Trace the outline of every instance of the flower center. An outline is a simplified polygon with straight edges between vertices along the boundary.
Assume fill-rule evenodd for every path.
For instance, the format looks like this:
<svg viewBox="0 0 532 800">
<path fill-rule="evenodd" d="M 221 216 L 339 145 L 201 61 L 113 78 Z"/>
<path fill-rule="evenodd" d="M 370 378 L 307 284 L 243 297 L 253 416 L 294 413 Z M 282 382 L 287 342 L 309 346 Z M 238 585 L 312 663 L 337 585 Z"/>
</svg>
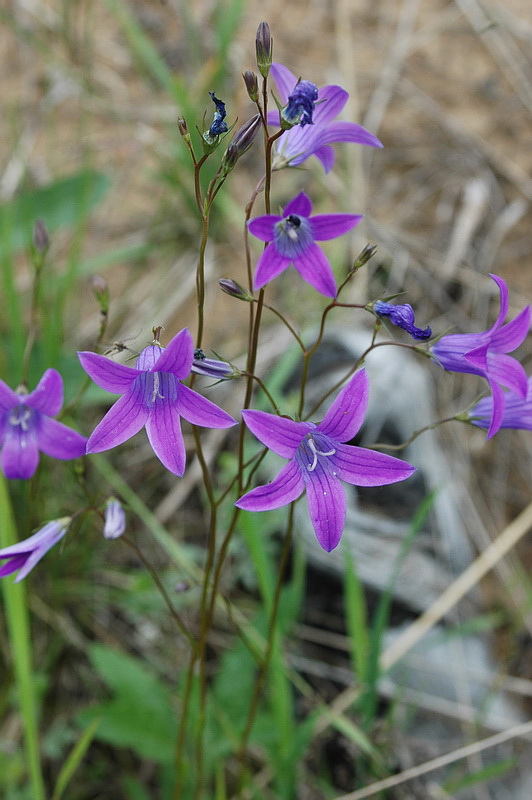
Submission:
<svg viewBox="0 0 532 800">
<path fill-rule="evenodd" d="M 160 385 L 161 381 L 160 377 L 160 373 L 154 371 L 153 376 L 153 383 L 152 404 L 159 398 L 164 399 L 164 395 L 160 391 Z"/>
<path fill-rule="evenodd" d="M 309 472 L 313 472 L 315 470 L 318 463 L 318 456 L 322 456 L 326 457 L 334 455 L 336 451 L 333 447 L 327 450 L 321 449 L 321 448 L 328 445 L 328 442 L 324 441 L 322 437 L 311 432 L 308 432 L 305 437 L 302 444 L 302 449 L 307 460 L 306 467 Z"/>
<path fill-rule="evenodd" d="M 310 223 L 308 219 L 295 214 L 291 214 L 276 223 L 275 227 L 274 238 L 275 245 L 277 250 L 282 256 L 293 259 L 299 257 L 313 244 L 313 237 Z"/>
<path fill-rule="evenodd" d="M 22 431 L 29 431 L 32 416 L 32 410 L 25 405 L 21 404 L 11 409 L 8 420 L 11 425 L 15 426 L 19 425 Z"/>
</svg>

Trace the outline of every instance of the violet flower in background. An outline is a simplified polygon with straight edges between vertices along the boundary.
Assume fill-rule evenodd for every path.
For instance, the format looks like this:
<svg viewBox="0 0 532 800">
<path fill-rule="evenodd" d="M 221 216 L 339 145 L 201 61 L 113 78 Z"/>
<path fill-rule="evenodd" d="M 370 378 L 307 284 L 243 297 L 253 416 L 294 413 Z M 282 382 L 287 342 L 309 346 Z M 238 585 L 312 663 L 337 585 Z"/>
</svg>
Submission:
<svg viewBox="0 0 532 800">
<path fill-rule="evenodd" d="M 65 425 L 51 418 L 59 413 L 63 404 L 63 382 L 59 373 L 53 369 L 47 369 L 36 387 L 31 393 L 20 390 L 14 391 L 0 380 L 0 445 L 1 451 L 0 464 L 5 477 L 9 479 L 30 479 L 37 469 L 40 451 L 47 455 L 60 460 L 69 460 L 85 455 L 86 438 Z"/>
<path fill-rule="evenodd" d="M 113 361 L 103 356 L 90 352 L 78 353 L 82 366 L 95 383 L 107 391 L 123 395 L 110 409 L 92 433 L 87 443 L 87 453 L 101 452 L 120 445 L 145 426 L 149 441 L 156 455 L 167 469 L 179 476 L 183 475 L 186 461 L 186 454 L 180 422 L 181 417 L 193 424 L 211 428 L 227 428 L 237 423 L 232 417 L 216 405 L 182 383 L 191 371 L 194 357 L 194 348 L 191 334 L 186 327 L 174 337 L 165 348 L 156 344 L 146 347 L 140 354 L 134 368 Z"/>
<path fill-rule="evenodd" d="M 532 430 L 532 377 L 529 377 L 527 383 L 527 392 L 524 398 L 512 391 L 504 392 L 505 406 L 500 428 Z M 486 397 L 478 402 L 468 413 L 469 421 L 480 428 L 488 429 L 493 415 L 493 397 Z"/>
<path fill-rule="evenodd" d="M 327 85 L 318 90 L 311 125 L 295 127 L 285 132 L 274 145 L 273 169 L 299 166 L 310 156 L 315 155 L 324 167 L 325 172 L 329 172 L 334 165 L 335 155 L 331 144 L 339 142 L 351 142 L 381 148 L 382 144 L 378 138 L 361 126 L 352 122 L 335 120 L 344 108 L 349 96 L 348 92 L 339 86 Z M 276 82 L 280 101 L 286 106 L 298 82 L 296 76 L 284 65 L 274 62 L 271 67 L 271 74 Z M 279 111 L 273 110 L 268 113 L 268 125 L 280 126 Z"/>
<path fill-rule="evenodd" d="M 233 374 L 233 369 L 227 362 L 208 358 L 201 348 L 195 348 L 193 361 L 191 369 L 193 373 L 221 380 L 226 379 Z"/>
<path fill-rule="evenodd" d="M 410 304 L 392 304 L 378 300 L 373 305 L 374 312 L 380 317 L 387 317 L 393 325 L 403 329 L 409 333 L 411 337 L 417 340 L 424 340 L 430 338 L 432 334 L 431 328 L 427 326 L 424 330 L 415 326 L 415 316 L 413 308 Z"/>
<path fill-rule="evenodd" d="M 125 532 L 126 524 L 125 512 L 119 500 L 114 497 L 110 497 L 106 502 L 105 511 L 105 518 L 103 534 L 104 538 L 109 539 L 114 539 L 118 538 Z"/>
<path fill-rule="evenodd" d="M 23 541 L 0 549 L 0 561 L 6 561 L 0 568 L 0 578 L 9 575 L 18 570 L 20 570 L 14 582 L 16 583 L 24 579 L 49 550 L 63 538 L 71 521 L 71 517 L 65 517 L 48 523 L 36 533 Z"/>
<path fill-rule="evenodd" d="M 362 219 L 362 215 L 346 214 L 333 214 L 310 216 L 312 205 L 308 196 L 303 192 L 289 202 L 285 208 L 282 217 L 271 214 L 260 216 L 248 222 L 249 231 L 261 240 L 269 243 L 259 259 L 256 269 L 253 288 L 259 289 L 272 280 L 292 263 L 303 279 L 326 297 L 335 297 L 337 293 L 336 282 L 329 262 L 322 250 L 315 242 L 333 239 L 347 232 L 356 226 Z"/>
<path fill-rule="evenodd" d="M 345 491 L 340 481 L 361 486 L 379 486 L 397 482 L 410 477 L 415 470 L 413 466 L 394 457 L 367 449 L 345 444 L 355 436 L 362 424 L 367 407 L 369 387 L 366 371 L 361 369 L 341 391 L 320 424 L 309 422 L 298 422 L 262 411 L 244 410 L 242 414 L 249 429 L 266 446 L 279 455 L 290 460 L 271 483 L 253 489 L 235 502 L 239 508 L 251 511 L 264 511 L 278 508 L 294 501 L 306 490 L 310 518 L 321 547 L 327 551 L 333 550 L 339 543 L 345 523 L 346 509 Z"/>
<path fill-rule="evenodd" d="M 531 315 L 530 306 L 525 307 L 512 322 L 502 325 L 508 311 L 508 289 L 504 280 L 493 274 L 489 274 L 499 287 L 500 295 L 500 312 L 493 326 L 485 332 L 469 334 L 453 334 L 444 336 L 431 347 L 431 354 L 436 362 L 446 370 L 479 375 L 488 381 L 492 395 L 492 411 L 487 438 L 491 438 L 501 427 L 505 411 L 506 395 L 501 386 L 506 387 L 524 400 L 527 395 L 527 377 L 524 369 L 518 361 L 506 354 L 518 348 L 527 336 L 530 326 Z"/>
</svg>

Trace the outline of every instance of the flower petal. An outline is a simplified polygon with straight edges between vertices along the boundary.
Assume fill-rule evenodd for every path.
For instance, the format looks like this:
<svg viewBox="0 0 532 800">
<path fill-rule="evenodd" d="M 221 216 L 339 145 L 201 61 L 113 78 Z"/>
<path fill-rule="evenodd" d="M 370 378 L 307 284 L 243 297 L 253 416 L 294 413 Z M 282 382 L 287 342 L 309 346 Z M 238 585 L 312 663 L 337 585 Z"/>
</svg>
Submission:
<svg viewBox="0 0 532 800">
<path fill-rule="evenodd" d="M 487 434 L 487 439 L 492 438 L 499 430 L 502 424 L 505 410 L 505 394 L 497 383 L 490 381 L 490 387 L 492 394 L 492 399 L 493 403 L 492 410 L 492 415 Z"/>
<path fill-rule="evenodd" d="M 105 451 L 121 444 L 138 432 L 147 421 L 149 413 L 148 409 L 144 403 L 143 383 L 136 381 L 128 392 L 113 405 L 89 437 L 86 450 L 87 454 Z"/>
<path fill-rule="evenodd" d="M 21 425 L 6 425 L 4 443 L 1 454 L 1 462 L 2 470 L 6 478 L 26 480 L 32 477 L 38 467 L 39 455 L 35 425 L 34 421 L 25 431 Z"/>
<path fill-rule="evenodd" d="M 347 442 L 357 434 L 363 422 L 367 408 L 369 393 L 369 380 L 365 369 L 360 369 L 341 391 L 327 412 L 323 420 L 317 427 L 320 432 L 340 442 Z"/>
<path fill-rule="evenodd" d="M 494 381 L 511 390 L 524 399 L 527 395 L 527 376 L 524 368 L 517 360 L 510 356 L 501 353 L 491 354 L 488 354 L 488 376 L 490 383 Z"/>
<path fill-rule="evenodd" d="M 282 64 L 275 62 L 273 62 L 270 69 L 270 73 L 276 82 L 278 90 L 278 98 L 284 106 L 288 102 L 288 98 L 296 84 L 298 79 L 287 67 Z"/>
<path fill-rule="evenodd" d="M 181 380 L 185 379 L 190 373 L 194 356 L 194 347 L 192 337 L 187 327 L 174 336 L 163 350 L 161 355 L 157 362 L 151 370 L 153 372 L 164 372 L 171 373 Z"/>
<path fill-rule="evenodd" d="M 318 463 L 315 470 L 306 478 L 306 490 L 309 514 L 316 536 L 321 547 L 328 552 L 334 549 L 339 543 L 345 523 L 346 509 L 346 502 L 345 491 L 337 478 Z"/>
<path fill-rule="evenodd" d="M 37 438 L 37 442 L 39 450 L 47 455 L 60 460 L 67 460 L 77 458 L 85 455 L 87 439 L 83 436 L 62 423 L 47 417 L 42 417 L 38 429 Z"/>
<path fill-rule="evenodd" d="M 66 523 L 62 520 L 56 520 L 45 525 L 41 532 L 44 534 L 42 544 L 33 550 L 20 570 L 14 582 L 17 583 L 24 579 L 49 550 L 65 536 L 70 520 Z"/>
<path fill-rule="evenodd" d="M 322 126 L 329 124 L 333 119 L 339 115 L 345 106 L 349 97 L 349 93 L 344 89 L 337 85 L 326 85 L 318 90 L 318 97 L 313 115 L 313 120 L 315 125 Z"/>
<path fill-rule="evenodd" d="M 108 358 L 94 353 L 85 351 L 86 352 L 78 352 L 79 359 L 83 368 L 95 383 L 106 391 L 117 394 L 124 394 L 141 371 L 123 364 L 115 362 Z"/>
<path fill-rule="evenodd" d="M 319 135 L 316 140 L 315 146 L 320 146 L 340 142 L 350 142 L 380 148 L 384 147 L 379 139 L 373 134 L 360 125 L 347 121 L 334 121 L 319 130 Z"/>
<path fill-rule="evenodd" d="M 321 163 L 326 173 L 330 172 L 330 171 L 334 165 L 335 160 L 335 156 L 334 149 L 328 145 L 324 145 L 314 150 L 313 154 Z"/>
<path fill-rule="evenodd" d="M 310 218 L 312 232 L 315 240 L 320 241 L 333 239 L 340 236 L 353 229 L 363 219 L 362 215 L 346 214 L 328 214 L 324 215 L 317 215 Z"/>
<path fill-rule="evenodd" d="M 186 462 L 186 452 L 181 429 L 180 416 L 175 404 L 162 400 L 153 407 L 146 423 L 146 431 L 151 445 L 157 457 L 168 470 L 179 476 L 183 475 Z"/>
<path fill-rule="evenodd" d="M 337 291 L 335 278 L 328 260 L 323 252 L 318 245 L 313 244 L 304 251 L 298 258 L 293 260 L 293 265 L 300 274 L 302 278 L 315 288 L 319 292 L 327 297 L 336 297 Z"/>
<path fill-rule="evenodd" d="M 308 218 L 312 210 L 312 204 L 310 199 L 306 193 L 302 191 L 285 206 L 283 213 L 283 218 L 293 214 Z"/>
<path fill-rule="evenodd" d="M 276 248 L 274 242 L 271 242 L 263 252 L 257 264 L 254 279 L 254 289 L 258 290 L 275 278 L 290 265 L 291 259 L 284 256 L 279 253 Z"/>
<path fill-rule="evenodd" d="M 262 241 L 269 242 L 274 239 L 275 228 L 275 224 L 281 221 L 282 217 L 270 214 L 268 215 L 264 215 L 251 220 L 248 223 L 248 229 L 253 236 L 254 236 Z"/>
<path fill-rule="evenodd" d="M 0 411 L 4 412 L 9 410 L 20 403 L 20 395 L 10 388 L 4 381 L 0 380 Z"/>
<path fill-rule="evenodd" d="M 228 428 L 238 423 L 226 412 L 218 406 L 195 391 L 184 385 L 180 385 L 177 398 L 176 407 L 180 415 L 189 422 L 195 425 L 211 428 Z"/>
<path fill-rule="evenodd" d="M 24 398 L 24 404 L 29 406 L 49 416 L 56 416 L 60 411 L 63 404 L 63 381 L 59 373 L 54 369 L 47 369 L 44 373 L 36 388 Z"/>
<path fill-rule="evenodd" d="M 499 288 L 500 296 L 500 310 L 497 319 L 493 325 L 489 330 L 489 332 L 494 332 L 500 327 L 501 327 L 508 313 L 509 299 L 509 292 L 505 281 L 497 275 L 490 273 L 490 277 L 496 282 Z"/>
<path fill-rule="evenodd" d="M 493 333 L 490 339 L 490 350 L 506 353 L 513 351 L 520 346 L 526 337 L 530 329 L 531 313 L 530 306 L 526 306 L 518 315 L 514 320 L 501 327 Z"/>
<path fill-rule="evenodd" d="M 415 471 L 415 467 L 404 461 L 389 455 L 368 449 L 344 444 L 339 444 L 334 455 L 329 458 L 339 478 L 351 484 L 361 486 L 374 486 L 385 485 L 404 480 L 412 475 Z"/>
<path fill-rule="evenodd" d="M 305 488 L 303 479 L 299 468 L 294 461 L 290 461 L 269 484 L 257 487 L 241 497 L 235 504 L 240 509 L 252 511 L 265 511 L 279 508 L 299 498 Z"/>
<path fill-rule="evenodd" d="M 285 458 L 293 458 L 300 443 L 307 433 L 316 427 L 311 423 L 305 422 L 299 422 L 262 411 L 246 409 L 241 412 L 247 426 L 260 442 L 279 455 Z"/>
</svg>

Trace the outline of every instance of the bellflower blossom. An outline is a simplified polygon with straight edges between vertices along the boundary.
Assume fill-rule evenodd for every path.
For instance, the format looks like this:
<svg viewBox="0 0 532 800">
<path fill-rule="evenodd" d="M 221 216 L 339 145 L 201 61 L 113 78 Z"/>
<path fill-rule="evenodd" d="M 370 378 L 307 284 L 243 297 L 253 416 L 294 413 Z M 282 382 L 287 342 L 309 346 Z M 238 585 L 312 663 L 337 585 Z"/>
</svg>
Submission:
<svg viewBox="0 0 532 800">
<path fill-rule="evenodd" d="M 373 305 L 374 312 L 380 317 L 387 317 L 392 324 L 403 329 L 409 333 L 411 337 L 417 340 L 424 340 L 430 338 L 432 334 L 431 328 L 427 326 L 424 330 L 415 326 L 415 317 L 413 307 L 409 304 L 393 304 L 378 300 Z"/>
<path fill-rule="evenodd" d="M 278 508 L 294 501 L 306 490 L 309 515 L 319 543 L 328 552 L 338 545 L 344 528 L 346 512 L 346 496 L 340 481 L 361 486 L 378 486 L 397 482 L 407 478 L 416 470 L 413 466 L 394 457 L 367 449 L 344 444 L 352 439 L 361 427 L 367 406 L 369 386 L 366 371 L 361 369 L 341 391 L 329 409 L 321 423 L 299 422 L 257 410 L 244 410 L 242 414 L 249 429 L 266 446 L 279 455 L 290 460 L 270 483 L 251 490 L 235 503 L 239 508 L 251 511 L 264 511 Z"/>
<path fill-rule="evenodd" d="M 14 582 L 16 583 L 24 579 L 49 550 L 63 538 L 71 521 L 71 517 L 65 517 L 48 523 L 36 533 L 25 540 L 6 547 L 0 550 L 0 561 L 6 561 L 0 568 L 0 578 L 20 570 Z"/>
<path fill-rule="evenodd" d="M 326 297 L 335 297 L 337 293 L 336 283 L 329 261 L 315 241 L 322 241 L 335 238 L 354 228 L 362 220 L 362 215 L 344 214 L 333 214 L 310 216 L 312 205 L 308 196 L 302 191 L 298 196 L 291 200 L 284 209 L 283 216 L 268 214 L 249 221 L 248 226 L 250 232 L 259 239 L 269 243 L 259 259 L 255 273 L 254 288 L 259 289 L 272 280 L 292 263 L 303 279 Z"/>
<path fill-rule="evenodd" d="M 532 377 L 529 377 L 527 383 L 527 392 L 524 398 L 512 391 L 504 392 L 505 405 L 504 411 L 500 428 L 532 430 Z M 486 397 L 478 402 L 469 412 L 468 417 L 470 422 L 481 428 L 488 429 L 493 415 L 493 397 Z"/>
<path fill-rule="evenodd" d="M 59 413 L 63 404 L 63 382 L 59 373 L 54 369 L 47 369 L 36 387 L 30 394 L 23 389 L 13 390 L 0 380 L 0 445 L 1 451 L 0 464 L 5 477 L 9 479 L 30 479 L 37 469 L 40 451 L 51 457 L 62 460 L 69 460 L 85 455 L 86 438 L 63 424 L 51 418 Z"/>
<path fill-rule="evenodd" d="M 283 134 L 274 145 L 273 169 L 299 166 L 310 156 L 315 155 L 324 167 L 325 172 L 329 172 L 334 165 L 335 155 L 331 144 L 338 142 L 351 142 L 381 148 L 382 144 L 377 137 L 358 124 L 334 119 L 342 112 L 349 96 L 348 92 L 338 85 L 328 85 L 318 89 L 311 125 L 294 127 Z M 296 76 L 284 65 L 274 62 L 271 67 L 271 74 L 276 82 L 280 101 L 286 106 L 298 83 Z M 280 126 L 279 111 L 273 110 L 268 113 L 268 123 L 273 126 Z"/>
<path fill-rule="evenodd" d="M 487 438 L 491 438 L 501 427 L 505 411 L 506 395 L 501 386 L 506 387 L 524 400 L 527 395 L 527 377 L 524 369 L 520 363 L 506 354 L 518 348 L 526 337 L 530 327 L 531 313 L 530 306 L 525 307 L 512 322 L 502 325 L 508 311 L 508 291 L 505 280 L 493 274 L 489 276 L 497 283 L 500 293 L 500 310 L 497 319 L 491 328 L 482 333 L 464 334 L 453 334 L 444 336 L 431 347 L 431 353 L 435 361 L 446 370 L 479 375 L 488 381 L 492 395 L 492 411 Z"/>
<path fill-rule="evenodd" d="M 186 327 L 174 337 L 165 348 L 155 344 L 146 347 L 140 354 L 134 368 L 113 361 L 103 356 L 90 352 L 78 353 L 82 366 L 95 383 L 107 391 L 123 396 L 114 404 L 94 430 L 87 443 L 87 453 L 101 452 L 120 445 L 145 426 L 149 441 L 156 455 L 167 469 L 179 476 L 184 474 L 186 455 L 180 420 L 181 416 L 192 424 L 213 428 L 226 428 L 236 424 L 235 420 L 223 410 L 182 383 L 191 371 L 194 357 L 194 347 L 190 333 Z"/>
</svg>

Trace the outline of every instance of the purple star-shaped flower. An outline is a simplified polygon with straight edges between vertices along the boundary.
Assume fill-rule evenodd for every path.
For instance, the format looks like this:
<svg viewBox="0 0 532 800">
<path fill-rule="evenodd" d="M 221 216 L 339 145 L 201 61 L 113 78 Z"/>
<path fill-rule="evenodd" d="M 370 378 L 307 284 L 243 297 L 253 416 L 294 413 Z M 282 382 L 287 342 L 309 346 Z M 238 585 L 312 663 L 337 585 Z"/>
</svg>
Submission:
<svg viewBox="0 0 532 800">
<path fill-rule="evenodd" d="M 417 340 L 424 340 L 430 338 L 432 334 L 431 327 L 421 329 L 415 326 L 415 316 L 413 308 L 410 304 L 392 304 L 378 300 L 373 305 L 373 309 L 378 316 L 388 318 L 392 324 L 403 329 L 409 333 L 411 337 Z"/>
<path fill-rule="evenodd" d="M 110 409 L 92 433 L 87 443 L 87 453 L 95 453 L 107 450 L 123 443 L 145 426 L 150 443 L 156 455 L 167 469 L 180 477 L 185 471 L 186 455 L 180 421 L 181 416 L 192 424 L 213 428 L 226 428 L 236 424 L 235 420 L 223 410 L 182 383 L 191 371 L 194 357 L 194 347 L 190 332 L 185 328 L 174 337 L 164 349 L 156 343 L 147 347 L 139 354 L 135 369 L 91 352 L 78 353 L 82 366 L 95 383 L 107 391 L 123 395 Z"/>
<path fill-rule="evenodd" d="M 527 383 L 527 392 L 524 398 L 511 390 L 504 393 L 505 404 L 504 411 L 500 428 L 532 430 L 532 377 L 529 377 Z M 478 402 L 470 411 L 468 415 L 470 422 L 481 428 L 488 429 L 493 415 L 493 397 L 486 397 Z"/>
<path fill-rule="evenodd" d="M 253 287 L 257 290 L 272 280 L 292 263 L 302 278 L 327 297 L 335 297 L 337 293 L 336 282 L 329 262 L 322 250 L 315 242 L 336 238 L 354 228 L 362 220 L 362 215 L 346 214 L 334 214 L 310 216 L 312 205 L 308 196 L 303 192 L 291 200 L 285 208 L 282 217 L 271 214 L 261 216 L 249 221 L 248 226 L 250 232 L 259 239 L 269 243 L 261 256 L 257 265 Z"/>
<path fill-rule="evenodd" d="M 66 517 L 48 523 L 36 533 L 23 541 L 0 549 L 0 561 L 5 560 L 4 564 L 0 567 L 0 578 L 20 570 L 14 582 L 16 583 L 24 579 L 48 551 L 63 538 L 71 521 L 71 517 Z"/>
<path fill-rule="evenodd" d="M 63 404 L 63 382 L 59 373 L 53 369 L 47 369 L 34 391 L 28 393 L 21 389 L 14 391 L 0 380 L 0 428 L 1 468 L 7 479 L 30 479 L 36 471 L 39 460 L 39 451 L 56 459 L 67 460 L 79 457 L 85 454 L 86 438 L 65 425 L 51 418 L 59 413 Z"/>
<path fill-rule="evenodd" d="M 344 528 L 346 512 L 345 492 L 340 481 L 361 486 L 378 486 L 397 482 L 407 478 L 416 470 L 413 466 L 394 457 L 367 449 L 344 444 L 352 439 L 361 427 L 367 406 L 369 386 L 366 371 L 361 369 L 341 391 L 320 424 L 298 422 L 261 411 L 247 410 L 242 412 L 247 426 L 261 442 L 277 454 L 290 460 L 271 483 L 253 489 L 235 502 L 239 508 L 251 511 L 264 511 L 278 508 L 296 500 L 306 490 L 309 513 L 318 541 L 323 549 L 330 552 L 338 545 Z"/>
<path fill-rule="evenodd" d="M 480 375 L 488 381 L 492 393 L 493 405 L 491 419 L 488 429 L 488 438 L 492 438 L 501 426 L 505 408 L 506 396 L 501 386 L 508 388 L 524 399 L 527 394 L 527 379 L 525 371 L 520 363 L 506 354 L 518 348 L 526 337 L 530 327 L 531 312 L 529 305 L 512 321 L 503 326 L 508 310 L 508 291 L 505 280 L 493 274 L 489 274 L 499 287 L 500 295 L 500 311 L 497 319 L 491 328 L 484 332 L 471 334 L 455 334 L 444 336 L 432 346 L 431 353 L 437 363 L 446 370 Z"/>
<path fill-rule="evenodd" d="M 303 127 L 299 126 L 285 132 L 275 144 L 273 167 L 277 169 L 300 166 L 310 156 L 315 155 L 324 167 L 326 173 L 334 166 L 335 155 L 331 144 L 338 142 L 351 142 L 381 148 L 382 144 L 378 138 L 361 126 L 351 122 L 335 120 L 343 109 L 349 96 L 347 91 L 336 85 L 328 85 L 318 90 L 316 102 L 311 119 L 313 124 Z M 271 67 L 271 74 L 276 81 L 279 97 L 283 105 L 287 105 L 298 83 L 297 78 L 286 66 L 274 62 Z M 280 126 L 279 111 L 273 110 L 268 113 L 268 124 Z"/>
</svg>

